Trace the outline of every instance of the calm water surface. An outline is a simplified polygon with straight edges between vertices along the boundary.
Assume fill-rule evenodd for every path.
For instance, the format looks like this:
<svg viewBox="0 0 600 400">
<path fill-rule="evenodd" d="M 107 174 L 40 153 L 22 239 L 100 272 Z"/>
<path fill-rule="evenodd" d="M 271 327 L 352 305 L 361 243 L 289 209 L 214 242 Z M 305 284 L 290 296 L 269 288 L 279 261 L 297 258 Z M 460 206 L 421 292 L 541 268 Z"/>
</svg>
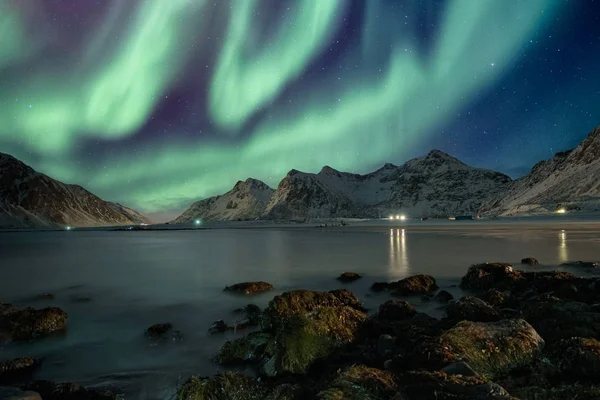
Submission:
<svg viewBox="0 0 600 400">
<path fill-rule="evenodd" d="M 502 224 L 483 226 L 474 224 L 407 226 L 354 227 L 328 230 L 305 228 L 241 229 L 129 232 L 91 231 L 0 233 L 0 300 L 22 306 L 59 306 L 69 313 L 69 329 L 67 335 L 30 344 L 6 345 L 0 348 L 0 360 L 29 355 L 45 357 L 35 378 L 77 382 L 88 385 L 113 385 L 124 391 L 127 399 L 164 399 L 170 396 L 179 382 L 191 374 L 211 375 L 219 369 L 210 360 L 224 341 L 233 338 L 234 334 L 207 336 L 207 329 L 214 320 L 235 321 L 234 309 L 252 302 L 264 307 L 275 294 L 298 288 L 329 290 L 342 287 L 334 278 L 344 271 L 360 272 L 365 278 L 347 286 L 371 309 L 387 299 L 386 294 L 370 294 L 368 288 L 376 280 L 396 280 L 412 274 L 425 273 L 434 275 L 442 286 L 459 295 L 456 285 L 470 264 L 488 261 L 518 262 L 522 257 L 533 256 L 550 269 L 563 262 L 581 260 L 600 260 L 600 229 L 595 225 L 552 225 Z M 186 337 L 183 342 L 152 347 L 144 340 L 143 331 L 148 325 L 169 321 Z M 223 293 L 223 286 L 247 280 L 265 280 L 277 287 L 274 292 L 250 299 Z M 417 306 L 436 315 L 442 314 L 435 304 L 420 304 L 420 299 L 412 299 Z M 41 293 L 54 293 L 54 300 L 32 300 Z"/>
</svg>

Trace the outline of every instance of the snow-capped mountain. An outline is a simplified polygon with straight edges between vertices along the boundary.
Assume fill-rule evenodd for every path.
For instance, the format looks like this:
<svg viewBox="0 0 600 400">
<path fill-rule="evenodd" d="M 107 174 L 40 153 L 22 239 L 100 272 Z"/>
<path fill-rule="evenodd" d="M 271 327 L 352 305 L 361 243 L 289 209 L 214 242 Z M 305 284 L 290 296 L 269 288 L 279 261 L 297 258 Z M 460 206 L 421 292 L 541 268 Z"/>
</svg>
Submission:
<svg viewBox="0 0 600 400">
<path fill-rule="evenodd" d="M 226 221 L 237 220 L 253 220 L 261 216 L 264 212 L 274 190 L 261 181 L 249 177 L 245 182 L 241 181 L 237 182 L 233 189 L 222 195 L 216 196 L 195 202 L 180 216 L 171 223 L 180 224 L 189 223 L 198 219 L 205 221 L 218 220 Z"/>
<path fill-rule="evenodd" d="M 551 159 L 537 163 L 528 175 L 515 181 L 502 196 L 497 196 L 485 204 L 481 209 L 487 213 L 506 216 L 510 215 L 542 213 L 553 212 L 561 208 L 571 209 L 594 210 L 600 209 L 600 127 L 596 127 L 581 144 L 574 149 L 558 153 Z"/>
<path fill-rule="evenodd" d="M 89 192 L 80 186 L 65 184 L 40 173 L 8 154 L 0 153 L 0 228 L 11 228 L 64 227 L 105 226 L 150 223 L 147 218 L 135 211 L 115 203 L 107 202 Z"/>
<path fill-rule="evenodd" d="M 390 213 L 405 213 L 411 216 L 436 216 L 466 214 L 476 214 L 480 206 L 488 197 L 504 190 L 511 181 L 509 177 L 501 173 L 471 167 L 438 150 L 434 150 L 425 156 L 413 159 L 399 167 L 388 163 L 375 172 L 365 175 L 360 175 L 340 172 L 326 166 L 317 174 L 304 173 L 293 170 L 282 180 L 267 207 L 263 217 L 269 219 L 303 219 L 341 217 L 379 217 L 386 216 Z"/>
</svg>

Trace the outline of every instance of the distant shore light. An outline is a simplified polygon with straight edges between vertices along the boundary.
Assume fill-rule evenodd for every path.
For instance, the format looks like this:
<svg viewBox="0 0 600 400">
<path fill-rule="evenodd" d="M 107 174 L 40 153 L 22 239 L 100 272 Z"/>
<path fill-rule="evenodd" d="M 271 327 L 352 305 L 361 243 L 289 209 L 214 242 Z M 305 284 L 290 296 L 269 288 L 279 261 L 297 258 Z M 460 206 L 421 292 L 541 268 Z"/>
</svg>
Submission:
<svg viewBox="0 0 600 400">
<path fill-rule="evenodd" d="M 195 221 L 195 225 L 200 225 L 201 224 L 201 220 L 200 219 L 196 219 Z"/>
<path fill-rule="evenodd" d="M 556 213 L 560 214 L 564 214 L 568 211 L 564 208 L 561 208 L 557 210 Z"/>
<path fill-rule="evenodd" d="M 404 221 L 405 219 L 406 221 L 406 216 L 405 215 L 401 215 L 400 218 L 400 220 Z"/>
</svg>

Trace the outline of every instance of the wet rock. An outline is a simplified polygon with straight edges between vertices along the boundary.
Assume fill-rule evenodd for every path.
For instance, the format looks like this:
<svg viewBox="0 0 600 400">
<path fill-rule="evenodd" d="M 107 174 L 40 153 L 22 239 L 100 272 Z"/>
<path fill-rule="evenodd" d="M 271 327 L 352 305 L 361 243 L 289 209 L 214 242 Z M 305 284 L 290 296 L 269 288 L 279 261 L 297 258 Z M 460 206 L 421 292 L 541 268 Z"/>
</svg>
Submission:
<svg viewBox="0 0 600 400">
<path fill-rule="evenodd" d="M 516 306 L 518 303 L 517 299 L 514 298 L 511 291 L 507 290 L 504 291 L 500 291 L 496 289 L 490 289 L 486 291 L 477 295 L 477 297 L 481 299 L 490 305 L 494 307 L 499 307 L 499 308 L 511 306 Z"/>
<path fill-rule="evenodd" d="M 25 357 L 6 361 L 0 362 L 0 384 L 10 384 L 28 379 L 40 364 L 41 360 L 37 358 Z"/>
<path fill-rule="evenodd" d="M 480 299 L 475 297 L 468 296 L 462 298 L 456 302 L 449 305 L 446 309 L 447 318 L 452 321 L 458 322 L 464 320 L 479 322 L 486 322 L 497 321 L 501 319 L 500 311 Z"/>
<path fill-rule="evenodd" d="M 274 354 L 265 354 L 267 344 L 274 342 L 274 338 L 271 334 L 260 332 L 252 332 L 244 337 L 230 341 L 227 341 L 222 347 L 215 359 L 216 362 L 223 365 L 230 365 L 248 363 L 255 363 L 261 361 L 265 356 L 270 357 Z"/>
<path fill-rule="evenodd" d="M 502 263 L 486 263 L 471 266 L 466 274 L 461 280 L 460 288 L 479 292 L 486 291 L 490 289 L 495 289 L 500 291 L 507 290 L 512 290 L 525 287 L 528 283 L 522 272 L 514 270 L 510 264 Z"/>
<path fill-rule="evenodd" d="M 385 356 L 390 354 L 394 348 L 395 344 L 395 341 L 393 337 L 387 334 L 383 334 L 378 338 L 377 349 L 377 353 L 381 356 Z"/>
<path fill-rule="evenodd" d="M 502 308 L 504 309 L 500 309 L 500 312 L 502 319 L 517 318 L 521 317 L 522 315 L 520 311 L 515 309 L 507 308 Z"/>
<path fill-rule="evenodd" d="M 344 370 L 329 384 L 327 388 L 318 393 L 317 399 L 326 400 L 338 400 L 342 399 L 355 400 L 370 400 L 390 398 L 397 391 L 397 386 L 395 378 L 390 372 L 361 365 L 355 365 Z"/>
<path fill-rule="evenodd" d="M 267 352 L 274 354 L 269 360 L 265 360 L 263 371 L 277 375 L 288 373 L 293 374 L 305 374 L 313 363 L 332 354 L 337 349 L 354 341 L 359 325 L 368 317 L 363 312 L 347 306 L 340 306 L 336 307 L 322 307 L 307 314 L 297 313 L 290 316 L 277 329 L 274 341 L 267 345 Z M 273 368 L 266 368 L 267 364 Z"/>
<path fill-rule="evenodd" d="M 347 283 L 353 282 L 363 277 L 359 274 L 352 272 L 343 272 L 337 279 L 342 282 Z"/>
<path fill-rule="evenodd" d="M 442 290 L 436 294 L 434 299 L 442 303 L 448 303 L 453 300 L 454 300 L 454 296 L 449 292 L 445 290 Z"/>
<path fill-rule="evenodd" d="M 371 290 L 376 291 L 384 291 L 382 290 L 390 291 L 392 295 L 402 296 L 426 294 L 431 294 L 438 289 L 437 283 L 433 277 L 429 275 L 424 275 L 422 274 L 413 276 L 394 282 L 376 282 L 371 286 Z"/>
<path fill-rule="evenodd" d="M 571 262 L 563 263 L 559 266 L 569 268 L 585 268 L 583 269 L 599 268 L 600 264 L 596 262 L 574 261 L 576 262 Z"/>
<path fill-rule="evenodd" d="M 527 321 L 514 319 L 488 323 L 463 321 L 441 335 L 440 340 L 441 346 L 453 354 L 460 360 L 467 362 L 477 372 L 489 378 L 507 373 L 515 369 L 531 363 L 539 354 L 543 348 L 545 342 Z"/>
<path fill-rule="evenodd" d="M 115 400 L 122 399 L 122 396 L 113 392 L 107 390 L 91 389 L 87 389 L 81 386 L 71 383 L 59 383 L 48 381 L 34 381 L 25 385 L 20 389 L 33 391 L 40 394 L 43 400 Z"/>
<path fill-rule="evenodd" d="M 56 307 L 49 307 L 41 309 L 28 308 L 22 309 L 13 306 L 9 304 L 0 304 L 0 339 L 22 341 L 33 340 L 59 332 L 66 330 L 67 320 L 67 313 Z"/>
<path fill-rule="evenodd" d="M 151 326 L 145 330 L 145 334 L 147 338 L 155 344 L 160 342 L 173 341 L 179 341 L 183 340 L 183 336 L 180 331 L 174 330 L 172 324 L 168 323 L 159 323 Z"/>
<path fill-rule="evenodd" d="M 470 376 L 474 377 L 480 375 L 475 371 L 474 371 L 468 363 L 464 362 L 457 362 L 450 364 L 441 370 L 448 375 L 457 375 Z"/>
<path fill-rule="evenodd" d="M 265 399 L 266 391 L 261 383 L 250 377 L 239 373 L 229 372 L 220 373 L 212 377 L 203 377 L 193 376 L 186 381 L 177 391 L 177 400 L 183 400 L 254 400 Z"/>
<path fill-rule="evenodd" d="M 0 399 L 7 400 L 42 400 L 41 396 L 37 392 L 29 391 L 23 391 L 17 388 L 13 387 L 0 387 Z"/>
<path fill-rule="evenodd" d="M 244 307 L 234 310 L 235 314 L 241 314 L 245 316 L 244 320 L 247 321 L 247 325 L 252 326 L 256 326 L 260 324 L 261 314 L 262 316 L 262 310 L 257 305 L 253 304 L 249 304 Z"/>
<path fill-rule="evenodd" d="M 532 257 L 526 257 L 528 258 L 523 258 L 521 261 L 522 264 L 531 265 L 537 265 L 539 264 L 538 260 Z"/>
<path fill-rule="evenodd" d="M 229 327 L 223 320 L 217 320 L 209 327 L 208 332 L 210 335 L 218 333 L 222 333 L 228 330 L 233 330 L 233 327 Z"/>
<path fill-rule="evenodd" d="M 331 307 L 339 307 L 346 306 L 354 308 L 358 310 L 363 310 L 360 300 L 351 292 L 344 289 L 327 292 L 323 292 L 304 290 L 289 291 L 274 297 L 269 303 L 268 307 L 265 309 L 261 323 L 263 329 L 275 329 L 291 316 L 298 314 L 306 314 L 322 308 Z"/>
<path fill-rule="evenodd" d="M 263 293 L 272 290 L 273 286 L 269 283 L 262 281 L 258 281 L 254 282 L 246 282 L 235 284 L 231 286 L 227 286 L 224 290 L 225 291 L 246 295 L 255 295 Z"/>
<path fill-rule="evenodd" d="M 562 340 L 555 346 L 554 351 L 551 353 L 551 357 L 559 369 L 563 377 L 566 376 L 576 381 L 582 381 L 586 380 L 594 382 L 600 382 L 600 342 L 594 339 L 588 338 L 573 337 L 573 338 Z"/>
<path fill-rule="evenodd" d="M 578 302 L 566 301 L 550 296 L 544 298 L 534 299 L 527 303 L 523 309 L 523 318 L 530 322 L 533 327 L 549 342 L 556 342 L 562 339 L 568 339 L 572 337 L 585 337 L 600 340 L 600 313 L 596 312 L 587 304 Z"/>
<path fill-rule="evenodd" d="M 390 300 L 380 305 L 378 315 L 379 319 L 390 320 L 399 320 L 408 318 L 413 317 L 417 313 L 415 308 L 406 301 L 394 300 Z"/>
<path fill-rule="evenodd" d="M 449 375 L 444 372 L 413 371 L 400 376 L 400 391 L 402 400 L 473 400 L 512 399 L 517 400 L 509 395 L 507 391 L 500 386 L 481 377 L 476 377 L 460 375 Z"/>
</svg>

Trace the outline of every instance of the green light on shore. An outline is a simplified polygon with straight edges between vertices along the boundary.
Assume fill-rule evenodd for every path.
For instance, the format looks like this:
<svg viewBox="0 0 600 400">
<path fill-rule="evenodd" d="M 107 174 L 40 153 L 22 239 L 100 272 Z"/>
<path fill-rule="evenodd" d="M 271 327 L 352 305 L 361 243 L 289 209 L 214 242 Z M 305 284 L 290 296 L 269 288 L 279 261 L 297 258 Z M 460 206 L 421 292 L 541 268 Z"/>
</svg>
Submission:
<svg viewBox="0 0 600 400">
<path fill-rule="evenodd" d="M 195 225 L 200 225 L 201 224 L 201 220 L 200 219 L 196 219 L 195 221 Z"/>
</svg>

